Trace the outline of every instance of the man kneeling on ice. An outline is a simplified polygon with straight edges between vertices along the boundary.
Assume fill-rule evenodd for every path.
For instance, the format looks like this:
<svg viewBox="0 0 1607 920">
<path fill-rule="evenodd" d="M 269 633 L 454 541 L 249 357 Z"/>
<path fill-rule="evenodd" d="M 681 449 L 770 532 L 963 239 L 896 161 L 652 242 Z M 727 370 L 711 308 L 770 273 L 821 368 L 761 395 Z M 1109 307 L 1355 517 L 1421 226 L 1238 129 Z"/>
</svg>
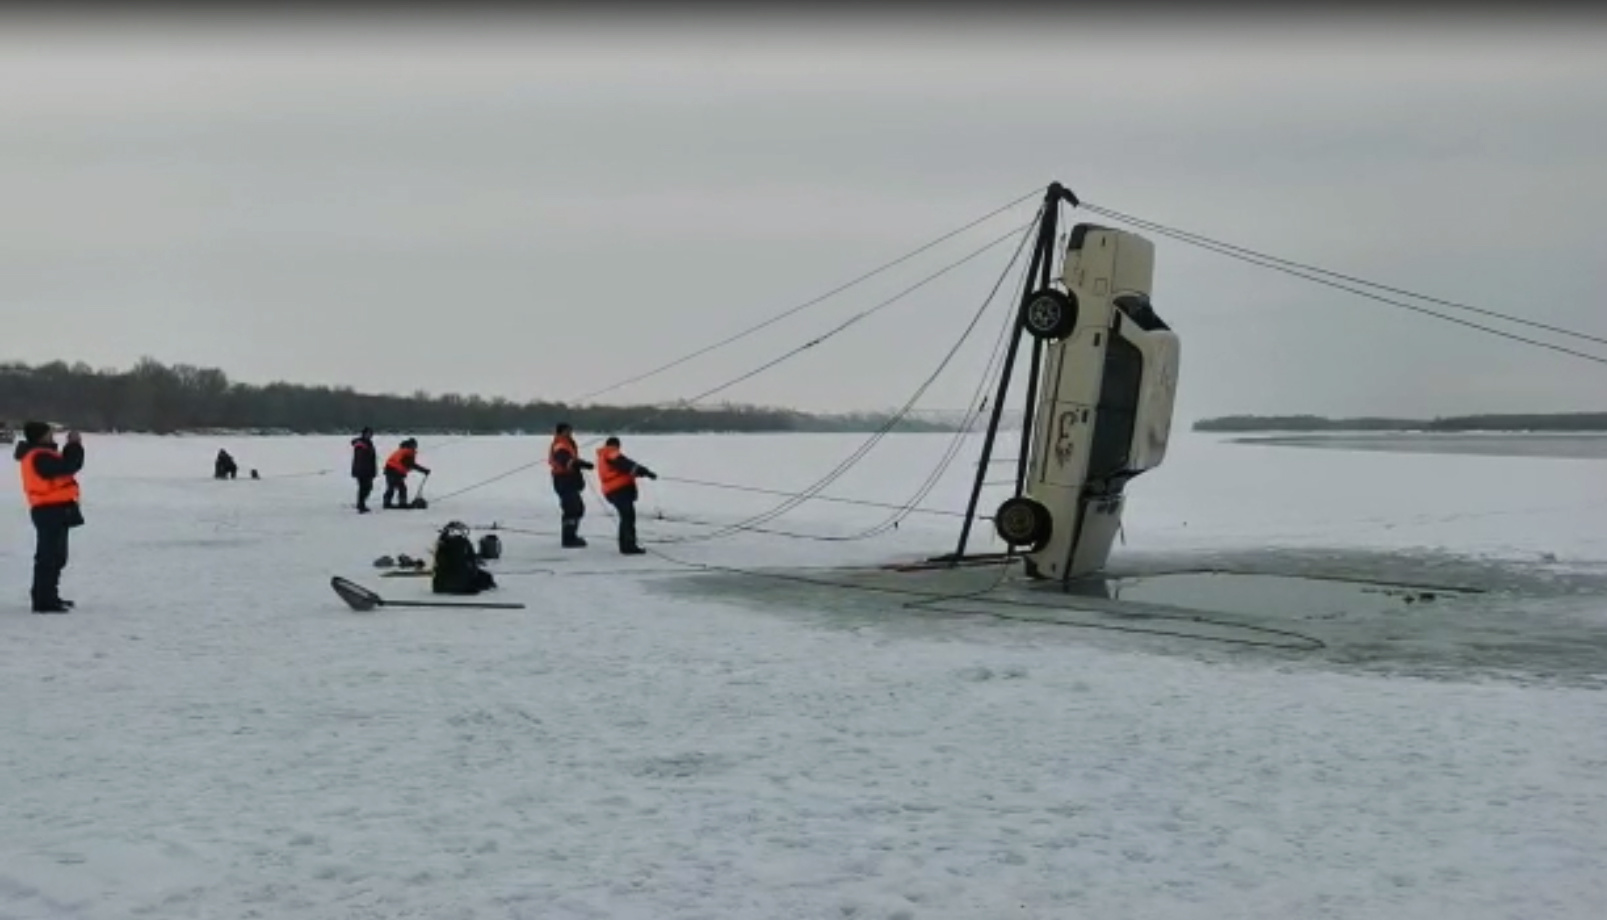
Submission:
<svg viewBox="0 0 1607 920">
<path fill-rule="evenodd" d="M 224 449 L 220 448 L 215 459 L 214 468 L 214 477 L 219 480 L 236 478 L 238 473 L 238 466 L 233 457 Z"/>
<path fill-rule="evenodd" d="M 472 595 L 497 587 L 493 576 L 483 568 L 466 526 L 454 520 L 442 528 L 435 546 L 432 570 L 432 591 L 437 594 Z"/>
<path fill-rule="evenodd" d="M 598 451 L 597 469 L 604 498 L 616 509 L 619 519 L 618 531 L 619 551 L 624 554 L 642 554 L 646 551 L 638 545 L 635 524 L 635 503 L 638 498 L 636 478 L 657 479 L 656 474 L 622 454 L 619 437 L 609 437 Z"/>
</svg>

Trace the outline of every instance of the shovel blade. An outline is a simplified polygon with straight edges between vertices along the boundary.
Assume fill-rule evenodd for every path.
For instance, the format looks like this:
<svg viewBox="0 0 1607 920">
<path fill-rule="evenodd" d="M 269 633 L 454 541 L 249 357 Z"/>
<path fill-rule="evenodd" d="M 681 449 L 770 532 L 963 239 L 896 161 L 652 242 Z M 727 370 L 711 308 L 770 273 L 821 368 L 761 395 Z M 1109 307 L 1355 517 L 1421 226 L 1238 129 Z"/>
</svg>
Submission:
<svg viewBox="0 0 1607 920">
<path fill-rule="evenodd" d="M 331 586 L 340 598 L 352 609 L 359 612 L 368 612 L 384 605 L 383 599 L 376 593 L 344 578 L 337 576 L 331 578 Z"/>
</svg>

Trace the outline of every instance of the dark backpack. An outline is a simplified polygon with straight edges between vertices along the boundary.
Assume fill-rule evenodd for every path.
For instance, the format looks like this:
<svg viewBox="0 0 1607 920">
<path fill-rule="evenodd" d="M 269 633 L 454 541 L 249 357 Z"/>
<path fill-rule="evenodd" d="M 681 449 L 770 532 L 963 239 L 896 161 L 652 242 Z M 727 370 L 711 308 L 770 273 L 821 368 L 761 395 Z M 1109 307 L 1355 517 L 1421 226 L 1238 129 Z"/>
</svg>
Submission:
<svg viewBox="0 0 1607 920">
<path fill-rule="evenodd" d="M 481 537 L 479 544 L 479 555 L 482 560 L 495 560 L 501 558 L 501 540 L 496 534 L 488 534 Z"/>
<path fill-rule="evenodd" d="M 453 521 L 441 530 L 436 543 L 432 576 L 432 591 L 437 594 L 472 595 L 496 587 L 495 579 L 483 567 L 465 526 Z"/>
</svg>

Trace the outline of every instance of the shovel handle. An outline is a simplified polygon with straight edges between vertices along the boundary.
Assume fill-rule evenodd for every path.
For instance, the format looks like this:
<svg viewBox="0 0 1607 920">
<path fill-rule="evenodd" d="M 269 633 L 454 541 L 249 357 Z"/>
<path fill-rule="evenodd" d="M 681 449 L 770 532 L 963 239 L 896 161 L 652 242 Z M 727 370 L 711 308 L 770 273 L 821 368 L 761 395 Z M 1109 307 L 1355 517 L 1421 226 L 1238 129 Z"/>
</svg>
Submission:
<svg viewBox="0 0 1607 920">
<path fill-rule="evenodd" d="M 387 607 L 413 607 L 479 609 L 525 609 L 526 605 L 522 603 L 501 603 L 493 602 L 477 603 L 473 602 L 465 603 L 417 601 L 382 601 L 380 606 Z"/>
</svg>

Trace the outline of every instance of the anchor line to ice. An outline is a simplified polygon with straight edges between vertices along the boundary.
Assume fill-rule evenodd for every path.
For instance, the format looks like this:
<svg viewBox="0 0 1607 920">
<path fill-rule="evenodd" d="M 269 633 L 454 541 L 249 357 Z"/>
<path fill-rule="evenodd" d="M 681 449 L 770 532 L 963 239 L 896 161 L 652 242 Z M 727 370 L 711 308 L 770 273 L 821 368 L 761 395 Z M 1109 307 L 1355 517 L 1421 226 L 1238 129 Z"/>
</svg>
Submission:
<svg viewBox="0 0 1607 920">
<path fill-rule="evenodd" d="M 1023 231 L 1013 229 L 983 247 L 950 264 L 890 298 L 849 318 L 821 335 L 814 337 L 743 374 L 674 404 L 671 408 L 684 408 L 746 381 L 832 338 L 861 321 L 890 306 L 934 280 L 986 253 L 994 247 Z M 1012 258 L 1011 265 L 1019 255 L 1019 248 L 1017 256 Z"/>
<path fill-rule="evenodd" d="M 935 514 L 964 517 L 964 512 L 921 508 L 918 504 L 929 495 L 953 461 L 986 408 L 987 389 L 1015 320 L 1014 311 L 1008 311 L 988 362 L 969 401 L 967 414 L 936 466 L 910 498 L 900 505 L 819 495 L 867 455 L 903 419 L 952 360 L 994 300 L 1042 215 L 1041 208 L 1023 230 L 1017 247 L 986 298 L 940 364 L 904 406 L 875 431 L 862 445 L 830 472 L 802 491 L 790 492 L 736 484 L 666 477 L 665 481 L 784 497 L 789 501 L 741 521 L 724 524 L 672 518 L 676 522 L 717 528 L 713 533 L 672 539 L 668 542 L 701 542 L 747 532 L 802 540 L 844 542 L 867 539 L 888 531 L 913 514 Z M 891 509 L 895 514 L 860 533 L 844 535 L 809 534 L 769 529 L 759 526 L 796 508 L 808 500 Z M 932 280 L 987 251 L 1009 237 L 1000 238 L 927 276 L 921 281 L 800 348 L 795 349 L 759 368 L 761 372 L 844 330 L 867 314 L 891 305 Z M 545 463 L 540 458 L 436 498 L 435 503 L 487 486 Z M 978 220 L 875 271 L 882 271 L 976 224 Z M 755 375 L 752 370 L 738 379 L 682 402 L 686 404 Z M 526 532 L 493 523 L 492 528 L 513 532 Z M 831 293 L 838 293 L 858 282 L 850 282 Z M 987 216 L 1000 214 L 1004 207 Z"/>
<path fill-rule="evenodd" d="M 725 338 L 653 369 L 577 397 L 572 402 L 581 403 L 600 395 L 660 374 L 748 336 L 811 307 L 815 306 L 921 254 L 1041 194 L 1045 186 L 1041 185 L 1028 192 L 951 231 L 944 234 L 837 287 L 800 304 L 787 309 Z"/>
<path fill-rule="evenodd" d="M 1430 303 L 1503 320 L 1512 323 L 1607 345 L 1607 338 L 1575 330 L 1526 319 L 1505 313 L 1384 284 L 1359 277 L 1279 257 L 1131 215 L 1106 207 L 1084 202 L 1083 207 L 1093 213 L 1168 235 L 1181 241 L 1194 241 L 1201 244 L 1218 247 L 1292 268 L 1310 272 Z"/>
<path fill-rule="evenodd" d="M 810 500 L 825 503 L 898 511 L 905 515 L 924 515 L 950 517 L 964 517 L 963 511 L 834 496 L 816 494 L 808 496 Z M 789 498 L 797 497 L 805 493 L 709 480 L 661 476 L 660 481 L 711 489 Z M 656 512 L 640 518 L 644 521 L 656 521 L 702 527 L 723 528 L 731 526 L 732 522 L 705 521 L 680 515 Z M 558 532 L 526 529 L 493 521 L 488 524 L 474 525 L 479 529 L 545 536 L 556 536 Z M 830 535 L 808 534 L 751 527 L 748 532 L 802 539 L 842 539 Z M 979 514 L 979 519 L 992 519 Z"/>
<path fill-rule="evenodd" d="M 815 534 L 781 530 L 760 526 L 752 526 L 744 529 L 742 533 L 762 535 L 794 540 L 825 542 L 846 542 L 854 537 Z M 638 527 L 645 523 L 657 523 L 698 528 L 720 529 L 729 526 L 729 522 L 708 521 L 676 515 L 638 516 Z M 486 525 L 479 525 L 479 529 L 504 532 L 527 536 L 555 537 L 561 535 L 560 531 L 526 528 L 504 524 L 498 520 Z M 648 541 L 656 545 L 698 542 L 692 539 L 677 538 L 672 536 Z"/>
<path fill-rule="evenodd" d="M 906 504 L 906 508 L 912 509 L 927 498 L 952 464 L 988 408 L 988 395 L 993 376 L 1004 357 L 1009 336 L 1018 321 L 1018 310 L 1007 310 L 989 359 L 967 404 L 971 408 L 951 439 L 944 456 L 922 485 Z M 989 295 L 989 301 L 997 295 L 1001 283 L 1023 251 L 1024 241 L 1023 247 L 1019 247 Z M 1030 264 L 1024 261 L 1016 289 L 1024 291 Z M 891 519 L 891 526 L 895 528 L 908 514 L 902 515 Z M 964 517 L 964 512 L 959 512 L 957 516 Z"/>
<path fill-rule="evenodd" d="M 1257 252 L 1132 216 L 1084 201 L 1082 207 L 1092 213 L 1250 264 L 1286 274 L 1401 309 L 1421 314 L 1508 340 L 1576 357 L 1599 364 L 1607 364 L 1607 357 L 1517 334 L 1363 289 L 1360 285 L 1399 294 L 1428 302 L 1498 318 L 1511 323 L 1540 328 L 1573 338 L 1607 344 L 1607 339 L 1579 331 L 1545 324 L 1502 313 L 1399 289 Z"/>
<path fill-rule="evenodd" d="M 811 340 L 807 345 L 792 347 L 779 358 L 770 360 L 757 368 L 746 371 L 738 378 L 720 386 L 661 409 L 658 414 L 685 407 L 770 369 L 851 328 L 854 323 L 900 302 L 930 282 L 995 248 L 1018 234 L 1023 234 L 1016 256 L 1012 261 L 1019 257 L 1019 250 L 1029 236 L 1032 224 L 1028 224 L 1024 230 L 1018 227 L 925 276 L 921 280 Z M 544 457 L 526 463 L 497 475 L 434 498 L 436 504 L 475 490 L 547 462 Z M 873 433 L 871 446 L 904 419 L 913 406 L 913 401 L 885 422 Z M 991 294 L 968 328 L 967 335 L 991 301 Z M 917 393 L 916 400 L 930 385 L 930 379 Z M 840 477 L 841 471 L 831 477 L 826 486 Z M 588 440 L 587 445 L 599 442 L 603 439 L 599 437 Z M 958 345 L 945 360 L 943 366 L 950 360 Z M 855 463 L 864 454 L 856 451 Z"/>
<path fill-rule="evenodd" d="M 711 533 L 670 539 L 672 543 L 704 542 L 738 534 L 788 513 L 833 484 L 868 455 L 908 414 L 946 369 L 971 335 L 994 301 L 1023 250 L 1042 214 L 1042 208 L 1024 230 L 1014 253 L 965 327 L 935 368 L 899 409 L 862 444 L 836 467 L 800 493 L 769 510 Z M 939 463 L 904 506 L 905 510 L 860 533 L 840 536 L 804 535 L 798 536 L 823 542 L 843 542 L 870 538 L 892 529 L 909 514 L 907 509 L 916 505 L 928 495 L 956 456 L 982 408 L 978 407 L 970 410 Z M 978 391 L 983 393 L 997 357 L 997 345 Z M 1013 310 L 1008 318 L 1013 322 Z"/>
<path fill-rule="evenodd" d="M 982 225 L 1041 194 L 1046 186 L 1041 185 L 1001 205 L 978 217 L 817 296 L 772 315 L 727 337 L 680 356 L 660 366 L 578 396 L 568 401 L 572 404 L 582 404 L 598 396 L 661 374 L 749 336 L 808 309 L 819 305 L 970 230 Z M 469 440 L 473 434 L 443 441 L 435 449 Z"/>
<path fill-rule="evenodd" d="M 910 513 L 960 517 L 964 515 L 963 511 L 944 509 L 933 509 L 910 505 L 814 494 L 810 496 L 813 501 L 902 511 Z M 804 493 L 746 485 L 681 477 L 659 476 L 664 482 L 703 487 L 719 490 L 792 498 Z"/>
<path fill-rule="evenodd" d="M 814 542 L 848 542 L 872 538 L 893 528 L 913 514 L 939 515 L 964 518 L 964 511 L 920 507 L 950 466 L 986 409 L 986 392 L 989 381 L 1001 357 L 1007 334 L 1015 319 L 1013 310 L 1007 316 L 976 390 L 967 404 L 970 408 L 935 467 L 911 497 L 901 504 L 840 499 L 819 494 L 829 483 L 817 482 L 807 489 L 797 492 L 741 487 L 665 477 L 666 481 L 687 483 L 709 487 L 776 495 L 792 499 L 833 503 L 846 503 L 894 510 L 895 514 L 865 530 L 848 535 L 834 535 L 783 531 L 760 527 L 744 521 L 727 524 L 718 524 L 677 516 L 668 518 L 675 523 L 714 527 L 723 531 L 738 527 L 740 531 Z"/>
<path fill-rule="evenodd" d="M 722 525 L 688 519 L 683 523 L 716 527 L 712 532 L 667 538 L 658 542 L 677 544 L 706 542 L 747 532 L 820 542 L 849 542 L 872 538 L 897 527 L 935 487 L 963 447 L 965 440 L 986 408 L 986 391 L 1016 318 L 1015 311 L 1009 311 L 990 358 L 969 403 L 968 413 L 935 466 L 911 497 L 901 505 L 892 506 L 894 513 L 879 523 L 856 533 L 841 535 L 811 534 L 774 530 L 761 526 L 812 500 L 859 463 L 910 412 L 929 387 L 938 379 L 970 336 L 998 294 L 1043 216 L 1042 206 L 1022 231 L 1017 247 L 972 318 L 934 370 L 903 405 L 842 462 L 806 489 L 795 493 L 785 493 L 787 500 L 768 510 L 733 523 Z M 886 301 L 855 316 L 824 334 L 733 380 L 682 402 L 682 405 L 702 399 L 776 365 L 849 328 L 854 323 L 896 301 L 1005 240 L 1005 236 L 930 275 Z M 535 461 L 486 482 L 508 477 L 539 463 Z M 1022 284 L 1026 282 L 1024 266 Z"/>
</svg>

